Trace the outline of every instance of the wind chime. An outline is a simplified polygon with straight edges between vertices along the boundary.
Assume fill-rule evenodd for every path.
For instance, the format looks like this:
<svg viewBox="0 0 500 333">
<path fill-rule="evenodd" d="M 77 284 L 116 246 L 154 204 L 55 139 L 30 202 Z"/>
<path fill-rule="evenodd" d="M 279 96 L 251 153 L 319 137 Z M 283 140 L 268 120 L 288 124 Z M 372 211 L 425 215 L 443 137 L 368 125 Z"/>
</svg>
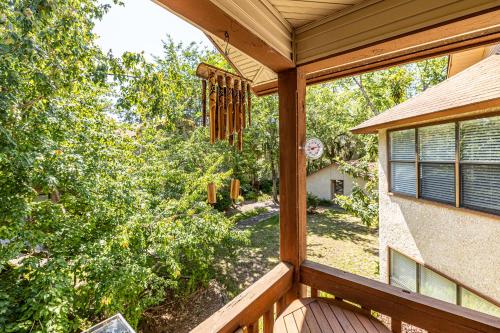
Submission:
<svg viewBox="0 0 500 333">
<path fill-rule="evenodd" d="M 213 144 L 219 141 L 227 141 L 230 146 L 234 146 L 240 153 L 243 149 L 243 132 L 246 127 L 251 125 L 251 86 L 250 81 L 238 75 L 233 74 L 205 63 L 200 63 L 195 74 L 202 79 L 202 120 L 203 126 L 209 126 L 210 132 L 210 143 Z M 232 179 L 230 196 L 233 201 L 239 197 L 240 189 L 240 181 L 237 179 Z M 216 203 L 216 188 L 214 183 L 208 184 L 208 201 L 211 205 Z M 207 110 L 207 89 L 208 91 L 208 113 Z"/>
<path fill-rule="evenodd" d="M 208 64 L 202 63 L 198 67 L 196 73 L 198 77 L 202 78 L 202 118 L 203 127 L 209 125 L 210 129 L 210 141 L 212 144 L 218 141 L 228 140 L 229 145 L 234 146 L 240 151 L 242 151 L 243 145 L 243 132 L 246 127 L 251 125 L 251 86 L 249 81 L 242 77 L 217 68 Z M 208 89 L 208 113 L 207 110 L 207 87 Z"/>
</svg>

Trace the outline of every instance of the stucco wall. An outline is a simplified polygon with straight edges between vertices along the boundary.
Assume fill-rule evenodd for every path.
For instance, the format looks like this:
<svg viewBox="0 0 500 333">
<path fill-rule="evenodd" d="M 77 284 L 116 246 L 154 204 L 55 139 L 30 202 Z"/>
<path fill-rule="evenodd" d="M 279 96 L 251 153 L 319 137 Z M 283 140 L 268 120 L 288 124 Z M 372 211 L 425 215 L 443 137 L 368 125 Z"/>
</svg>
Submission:
<svg viewBox="0 0 500 333">
<path fill-rule="evenodd" d="M 365 181 L 361 179 L 354 180 L 351 176 L 340 172 L 334 164 L 330 166 L 322 169 L 308 176 L 307 177 L 307 192 L 315 195 L 322 199 L 329 200 L 331 199 L 331 180 L 344 180 L 344 195 L 351 195 L 354 183 L 363 186 L 365 185 Z"/>
<path fill-rule="evenodd" d="M 500 301 L 500 218 L 443 205 L 425 202 L 418 200 L 388 194 L 386 131 L 379 131 L 379 166 L 380 220 L 380 265 L 381 281 L 387 282 L 388 257 L 387 248 L 389 246 L 434 268 L 455 279 L 463 284 L 495 299 Z"/>
</svg>

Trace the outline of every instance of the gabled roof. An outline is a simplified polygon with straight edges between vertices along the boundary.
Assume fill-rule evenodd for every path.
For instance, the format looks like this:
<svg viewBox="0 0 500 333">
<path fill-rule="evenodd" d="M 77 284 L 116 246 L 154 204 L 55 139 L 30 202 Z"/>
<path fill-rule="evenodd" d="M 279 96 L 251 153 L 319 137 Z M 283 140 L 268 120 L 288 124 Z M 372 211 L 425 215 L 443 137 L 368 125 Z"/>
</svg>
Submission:
<svg viewBox="0 0 500 333">
<path fill-rule="evenodd" d="M 453 116 L 475 111 L 500 107 L 500 54 L 496 53 L 435 86 L 404 102 L 366 121 L 352 129 L 352 133 L 375 133 L 380 129 L 403 126 L 418 123 L 431 122 L 443 117 Z"/>
</svg>

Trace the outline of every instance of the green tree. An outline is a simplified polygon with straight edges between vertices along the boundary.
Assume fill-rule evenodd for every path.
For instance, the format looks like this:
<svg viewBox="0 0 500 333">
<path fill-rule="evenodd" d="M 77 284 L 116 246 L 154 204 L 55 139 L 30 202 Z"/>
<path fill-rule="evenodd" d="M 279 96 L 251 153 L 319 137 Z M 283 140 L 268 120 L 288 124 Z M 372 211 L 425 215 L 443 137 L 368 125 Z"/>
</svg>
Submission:
<svg viewBox="0 0 500 333">
<path fill-rule="evenodd" d="M 242 239 L 223 215 L 205 203 L 207 182 L 226 183 L 231 171 L 222 168 L 223 160 L 214 149 L 207 154 L 198 145 L 206 136 L 205 129 L 186 130 L 181 124 L 200 117 L 194 102 L 169 93 L 174 88 L 177 95 L 194 94 L 191 86 L 168 82 L 179 68 L 181 75 L 173 79 L 193 83 L 186 63 L 195 63 L 196 56 L 189 56 L 189 48 L 180 47 L 181 57 L 173 68 L 166 66 L 164 73 L 154 72 L 141 56 L 128 54 L 120 61 L 102 53 L 94 41 L 93 22 L 106 12 L 107 7 L 90 0 L 54 1 L 53 0 L 1 2 L 0 10 L 0 195 L 0 327 L 7 332 L 70 332 L 79 331 L 119 310 L 134 327 L 145 308 L 161 302 L 167 291 L 180 295 L 191 292 L 214 275 L 213 263 L 219 250 Z M 179 53 L 167 42 L 165 60 Z M 124 97 L 115 105 L 112 97 L 120 93 Z M 122 61 L 130 61 L 135 67 L 127 67 Z"/>
</svg>

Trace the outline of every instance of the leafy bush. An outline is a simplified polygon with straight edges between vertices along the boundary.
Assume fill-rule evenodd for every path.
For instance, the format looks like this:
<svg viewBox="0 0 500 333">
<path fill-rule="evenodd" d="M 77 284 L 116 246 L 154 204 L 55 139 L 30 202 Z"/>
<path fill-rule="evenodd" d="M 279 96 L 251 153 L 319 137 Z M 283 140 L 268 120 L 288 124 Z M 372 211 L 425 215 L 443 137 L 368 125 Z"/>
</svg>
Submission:
<svg viewBox="0 0 500 333">
<path fill-rule="evenodd" d="M 320 203 L 320 198 L 313 194 L 308 192 L 307 195 L 307 211 L 310 213 L 314 213 Z"/>
</svg>

